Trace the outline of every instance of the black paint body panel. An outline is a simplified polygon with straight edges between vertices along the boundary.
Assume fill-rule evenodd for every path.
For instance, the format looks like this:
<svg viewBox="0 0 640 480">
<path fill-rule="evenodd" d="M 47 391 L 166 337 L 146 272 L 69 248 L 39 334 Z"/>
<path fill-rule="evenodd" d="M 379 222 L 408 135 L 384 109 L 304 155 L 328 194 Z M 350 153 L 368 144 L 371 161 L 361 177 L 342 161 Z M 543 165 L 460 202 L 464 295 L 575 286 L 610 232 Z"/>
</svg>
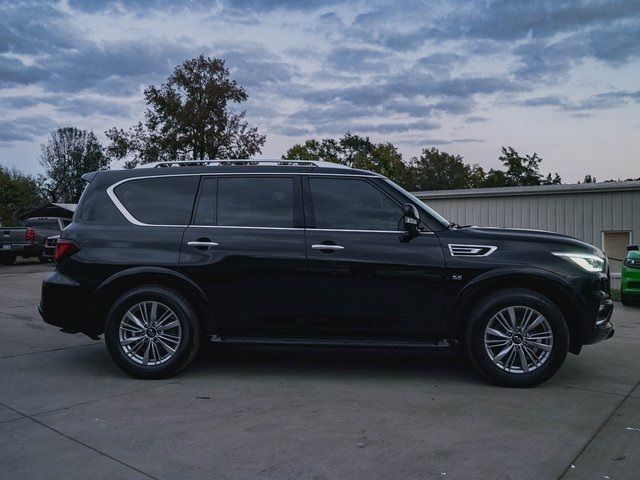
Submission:
<svg viewBox="0 0 640 480">
<path fill-rule="evenodd" d="M 582 345 L 608 338 L 612 333 L 608 275 L 583 271 L 569 260 L 552 255 L 551 251 L 602 254 L 595 246 L 555 233 L 502 229 L 448 227 L 433 217 L 425 207 L 391 187 L 384 178 L 366 171 L 327 168 L 247 167 L 198 167 L 143 169 L 103 172 L 94 175 L 83 195 L 72 224 L 64 230 L 62 237 L 76 242 L 81 250 L 58 263 L 56 271 L 44 280 L 40 310 L 46 322 L 94 336 L 102 332 L 105 315 L 114 297 L 124 288 L 147 283 L 169 283 L 197 303 L 206 334 L 280 338 L 369 339 L 392 340 L 459 339 L 465 309 L 482 294 L 513 285 L 545 292 L 562 306 L 572 325 L 572 351 L 577 352 Z M 159 226 L 135 225 L 122 214 L 108 194 L 108 187 L 131 178 L 166 175 L 193 175 L 203 178 L 221 175 L 292 176 L 295 180 L 295 225 L 290 228 L 265 228 L 195 225 Z M 374 184 L 401 205 L 412 202 L 420 212 L 423 232 L 415 237 L 400 231 L 319 230 L 315 228 L 312 203 L 306 184 L 307 175 L 359 176 Z M 496 247 L 488 256 L 470 257 L 452 256 L 448 246 L 457 244 Z M 204 240 L 219 244 L 213 248 L 196 248 L 187 243 Z M 312 247 L 323 243 L 344 248 L 330 251 Z"/>
</svg>

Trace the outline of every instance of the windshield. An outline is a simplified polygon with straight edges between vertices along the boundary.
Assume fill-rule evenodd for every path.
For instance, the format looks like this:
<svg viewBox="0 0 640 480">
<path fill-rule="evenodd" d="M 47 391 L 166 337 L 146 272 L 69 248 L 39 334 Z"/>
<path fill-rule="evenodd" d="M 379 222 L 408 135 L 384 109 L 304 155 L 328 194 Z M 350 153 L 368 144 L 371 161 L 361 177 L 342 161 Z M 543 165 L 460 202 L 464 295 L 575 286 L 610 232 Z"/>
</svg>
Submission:
<svg viewBox="0 0 640 480">
<path fill-rule="evenodd" d="M 412 194 L 390 180 L 385 178 L 385 181 L 391 185 L 400 192 L 404 195 L 408 197 L 426 211 L 434 218 L 444 226 L 447 227 L 452 224 L 446 219 L 422 201 L 418 198 Z"/>
</svg>

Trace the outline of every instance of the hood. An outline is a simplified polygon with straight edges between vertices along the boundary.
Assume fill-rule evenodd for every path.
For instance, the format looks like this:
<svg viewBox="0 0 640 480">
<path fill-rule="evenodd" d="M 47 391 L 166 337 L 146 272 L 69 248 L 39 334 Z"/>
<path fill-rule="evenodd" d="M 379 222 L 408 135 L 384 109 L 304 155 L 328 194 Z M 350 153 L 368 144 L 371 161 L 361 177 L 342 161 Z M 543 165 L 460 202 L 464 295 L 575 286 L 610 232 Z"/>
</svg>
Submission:
<svg viewBox="0 0 640 480">
<path fill-rule="evenodd" d="M 540 230 L 504 228 L 484 227 L 473 227 L 464 228 L 465 232 L 479 239 L 507 241 L 513 241 L 530 242 L 551 245 L 561 251 L 570 251 L 586 253 L 592 253 L 604 257 L 604 253 L 596 247 L 583 241 L 567 235 L 558 233 Z"/>
</svg>

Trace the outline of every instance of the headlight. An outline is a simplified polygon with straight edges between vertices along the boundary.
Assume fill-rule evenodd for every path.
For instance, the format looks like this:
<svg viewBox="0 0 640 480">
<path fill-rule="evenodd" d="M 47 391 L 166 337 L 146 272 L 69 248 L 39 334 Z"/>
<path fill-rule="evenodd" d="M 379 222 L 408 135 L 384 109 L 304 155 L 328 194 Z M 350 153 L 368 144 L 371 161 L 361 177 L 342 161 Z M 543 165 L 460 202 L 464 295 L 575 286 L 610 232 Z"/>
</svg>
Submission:
<svg viewBox="0 0 640 480">
<path fill-rule="evenodd" d="M 635 268 L 640 268 L 640 259 L 627 258 L 624 262 L 624 265 L 628 267 Z"/>
<path fill-rule="evenodd" d="M 552 252 L 552 254 L 560 257 L 564 257 L 569 259 L 586 271 L 591 272 L 604 272 L 605 266 L 605 259 L 593 254 L 557 252 Z"/>
</svg>

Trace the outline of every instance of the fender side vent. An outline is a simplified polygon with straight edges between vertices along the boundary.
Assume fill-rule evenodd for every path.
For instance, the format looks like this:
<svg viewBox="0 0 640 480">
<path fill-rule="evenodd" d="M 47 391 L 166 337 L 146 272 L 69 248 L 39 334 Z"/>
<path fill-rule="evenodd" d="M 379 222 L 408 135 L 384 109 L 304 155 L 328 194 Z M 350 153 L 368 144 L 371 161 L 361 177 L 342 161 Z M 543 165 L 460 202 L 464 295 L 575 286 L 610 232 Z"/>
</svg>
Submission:
<svg viewBox="0 0 640 480">
<path fill-rule="evenodd" d="M 482 245 L 451 244 L 448 244 L 449 249 L 451 256 L 466 257 L 485 257 L 493 253 L 497 248 L 496 246 Z"/>
</svg>

